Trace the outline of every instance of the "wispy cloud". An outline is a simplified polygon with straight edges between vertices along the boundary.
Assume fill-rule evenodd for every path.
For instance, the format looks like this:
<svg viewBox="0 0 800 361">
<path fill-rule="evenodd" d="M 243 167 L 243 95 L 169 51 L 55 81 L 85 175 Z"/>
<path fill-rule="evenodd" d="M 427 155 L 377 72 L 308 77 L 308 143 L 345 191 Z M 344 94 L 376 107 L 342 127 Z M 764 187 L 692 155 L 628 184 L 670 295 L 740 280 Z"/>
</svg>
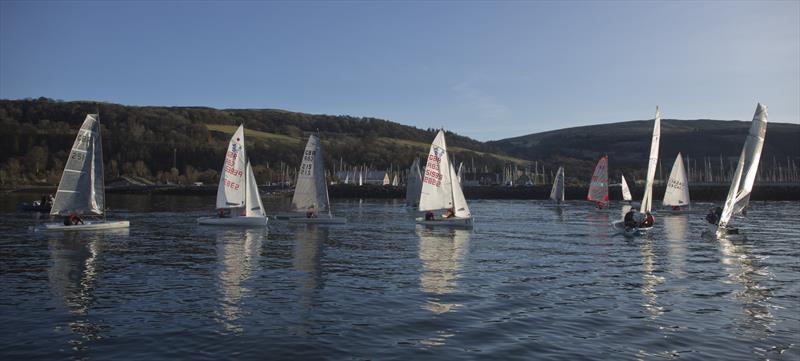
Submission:
<svg viewBox="0 0 800 361">
<path fill-rule="evenodd" d="M 478 88 L 468 81 L 463 81 L 456 84 L 451 88 L 455 93 L 458 101 L 463 109 L 475 114 L 474 120 L 481 121 L 492 121 L 507 120 L 510 118 L 511 112 L 509 107 L 501 103 L 492 95 Z"/>
</svg>

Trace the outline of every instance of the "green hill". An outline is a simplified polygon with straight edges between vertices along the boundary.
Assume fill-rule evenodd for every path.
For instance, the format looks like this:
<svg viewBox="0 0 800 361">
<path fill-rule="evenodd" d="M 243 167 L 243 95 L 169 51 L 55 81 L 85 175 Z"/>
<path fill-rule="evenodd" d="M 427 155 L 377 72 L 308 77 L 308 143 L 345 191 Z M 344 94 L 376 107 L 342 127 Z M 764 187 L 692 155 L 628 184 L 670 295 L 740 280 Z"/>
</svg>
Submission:
<svg viewBox="0 0 800 361">
<path fill-rule="evenodd" d="M 39 183 L 56 184 L 78 128 L 88 113 L 100 113 L 107 178 L 126 175 L 161 181 L 215 182 L 229 137 L 240 123 L 245 125 L 248 153 L 259 181 L 275 180 L 298 167 L 307 136 L 312 133 L 318 133 L 323 140 L 325 161 L 328 168 L 366 165 L 375 169 L 406 168 L 415 157 L 424 157 L 435 134 L 434 129 L 421 129 L 375 118 L 309 114 L 273 109 L 217 109 L 201 107 L 141 107 L 95 102 L 63 102 L 45 98 L 24 100 L 0 100 L 0 184 L 10 185 Z M 476 166 L 499 169 L 507 162 L 525 163 L 481 142 L 448 132 L 448 145 L 457 158 L 473 160 Z M 173 161 L 178 166 L 173 171 Z"/>
</svg>

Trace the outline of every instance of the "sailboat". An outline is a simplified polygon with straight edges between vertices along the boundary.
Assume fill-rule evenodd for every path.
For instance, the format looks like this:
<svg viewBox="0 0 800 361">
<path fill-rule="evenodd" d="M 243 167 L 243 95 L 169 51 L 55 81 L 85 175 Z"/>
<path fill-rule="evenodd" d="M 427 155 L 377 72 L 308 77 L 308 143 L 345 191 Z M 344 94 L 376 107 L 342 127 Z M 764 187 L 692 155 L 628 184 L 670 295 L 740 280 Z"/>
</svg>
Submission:
<svg viewBox="0 0 800 361">
<path fill-rule="evenodd" d="M 406 183 L 406 206 L 411 207 L 417 207 L 419 204 L 420 196 L 422 185 L 422 180 L 419 163 L 419 159 L 415 158 L 409 170 L 408 177 Z"/>
<path fill-rule="evenodd" d="M 559 167 L 558 171 L 557 171 L 550 195 L 550 199 L 554 201 L 558 204 L 563 203 L 565 198 L 564 181 L 564 167 Z"/>
<path fill-rule="evenodd" d="M 720 238 L 738 234 L 738 229 L 729 226 L 729 222 L 734 215 L 742 214 L 748 204 L 758 168 L 767 126 L 767 108 L 759 103 L 755 112 L 750 129 L 741 153 L 722 212 L 716 224 L 708 223 L 708 230 Z"/>
<path fill-rule="evenodd" d="M 645 190 L 638 214 L 634 215 L 636 222 L 636 226 L 630 227 L 625 227 L 624 219 L 614 222 L 613 226 L 618 229 L 622 229 L 624 235 L 628 237 L 644 235 L 652 229 L 654 224 L 654 219 L 650 214 L 652 209 L 653 197 L 653 186 L 658 159 L 658 155 L 660 140 L 660 110 L 657 105 L 655 116 L 652 136 Z"/>
<path fill-rule="evenodd" d="M 465 227 L 471 228 L 473 224 L 473 219 L 465 199 L 462 188 L 455 170 L 448 157 L 444 132 L 440 130 L 432 143 L 427 160 L 423 181 L 419 205 L 419 211 L 429 211 L 427 217 L 416 218 L 417 224 L 436 226 Z M 453 212 L 448 218 L 433 215 L 431 211 L 446 209 Z"/>
<path fill-rule="evenodd" d="M 129 228 L 129 221 L 125 220 L 117 221 L 109 221 L 105 219 L 105 203 L 103 163 L 102 154 L 102 141 L 98 114 L 88 114 L 79 130 L 66 163 L 50 213 L 54 216 L 86 216 L 103 217 L 96 220 L 81 220 L 82 224 L 64 224 L 70 222 L 44 224 L 36 229 L 43 231 L 64 231 L 99 230 Z"/>
<path fill-rule="evenodd" d="M 266 226 L 268 221 L 260 196 L 252 168 L 246 156 L 243 124 L 236 131 L 230 139 L 222 169 L 217 194 L 216 207 L 219 213 L 219 217 L 204 217 L 196 219 L 199 225 L 229 226 Z"/>
<path fill-rule="evenodd" d="M 664 198 L 662 204 L 671 207 L 673 211 L 679 211 L 681 208 L 689 205 L 690 201 L 687 176 L 680 152 L 677 156 L 672 168 L 666 187 Z"/>
<path fill-rule="evenodd" d="M 608 156 L 604 155 L 598 162 L 593 173 L 587 198 L 590 201 L 596 202 L 597 208 L 600 209 L 608 206 L 609 199 L 608 196 Z"/>
<path fill-rule="evenodd" d="M 621 187 L 623 199 L 626 202 L 631 202 L 632 200 L 632 195 L 629 187 L 624 176 L 625 175 L 621 175 Z"/>
<path fill-rule="evenodd" d="M 346 223 L 346 218 L 333 216 L 331 211 L 327 185 L 325 178 L 324 167 L 321 148 L 321 142 L 318 136 L 311 134 L 305 148 L 292 201 L 293 211 L 305 213 L 305 217 L 295 217 L 289 218 L 289 223 L 341 224 Z M 360 176 L 358 184 L 362 182 Z"/>
</svg>

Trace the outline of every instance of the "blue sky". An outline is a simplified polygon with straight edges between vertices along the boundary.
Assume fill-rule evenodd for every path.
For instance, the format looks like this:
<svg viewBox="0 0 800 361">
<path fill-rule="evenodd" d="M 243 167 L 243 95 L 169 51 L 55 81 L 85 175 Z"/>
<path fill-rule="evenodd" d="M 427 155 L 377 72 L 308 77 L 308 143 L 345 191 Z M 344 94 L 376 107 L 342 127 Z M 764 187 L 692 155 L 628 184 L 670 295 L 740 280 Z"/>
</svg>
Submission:
<svg viewBox="0 0 800 361">
<path fill-rule="evenodd" d="M 498 139 L 573 126 L 652 118 L 656 105 L 661 105 L 664 118 L 694 119 L 701 118 L 750 120 L 758 100 L 770 106 L 770 121 L 800 123 L 800 1 L 548 2 L 133 2 L 1 1 L 0 6 L 0 98 L 11 99 L 43 96 L 67 100 L 99 100 L 132 105 L 191 105 L 221 108 L 277 108 L 303 112 L 378 117 L 420 127 L 443 127 L 480 140 Z"/>
</svg>

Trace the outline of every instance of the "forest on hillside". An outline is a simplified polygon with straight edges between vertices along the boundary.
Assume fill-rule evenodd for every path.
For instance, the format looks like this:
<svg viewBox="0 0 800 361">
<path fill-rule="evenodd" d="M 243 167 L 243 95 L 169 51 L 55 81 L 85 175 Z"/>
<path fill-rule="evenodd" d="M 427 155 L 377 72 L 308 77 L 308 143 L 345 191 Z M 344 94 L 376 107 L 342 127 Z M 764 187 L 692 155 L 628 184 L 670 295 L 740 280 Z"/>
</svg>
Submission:
<svg viewBox="0 0 800 361">
<path fill-rule="evenodd" d="M 20 100 L 0 100 L 0 185 L 29 184 L 57 184 L 77 130 L 88 113 L 100 113 L 106 179 L 113 179 L 122 175 L 138 177 L 158 182 L 191 183 L 196 181 L 215 183 L 231 133 L 209 129 L 210 125 L 245 125 L 246 129 L 265 136 L 245 136 L 248 154 L 259 182 L 274 181 L 293 176 L 293 170 L 298 167 L 307 136 L 313 132 L 319 134 L 323 142 L 325 162 L 328 170 L 364 166 L 376 169 L 406 169 L 415 157 L 424 157 L 429 143 L 435 135 L 435 129 L 421 129 L 374 118 L 363 118 L 348 116 L 316 115 L 269 109 L 218 109 L 199 107 L 138 107 L 99 102 L 66 102 L 45 98 Z M 447 132 L 448 147 L 465 150 L 454 152 L 456 157 L 472 160 L 476 167 L 498 171 L 504 167 L 503 153 L 495 148 L 472 139 Z"/>
</svg>

